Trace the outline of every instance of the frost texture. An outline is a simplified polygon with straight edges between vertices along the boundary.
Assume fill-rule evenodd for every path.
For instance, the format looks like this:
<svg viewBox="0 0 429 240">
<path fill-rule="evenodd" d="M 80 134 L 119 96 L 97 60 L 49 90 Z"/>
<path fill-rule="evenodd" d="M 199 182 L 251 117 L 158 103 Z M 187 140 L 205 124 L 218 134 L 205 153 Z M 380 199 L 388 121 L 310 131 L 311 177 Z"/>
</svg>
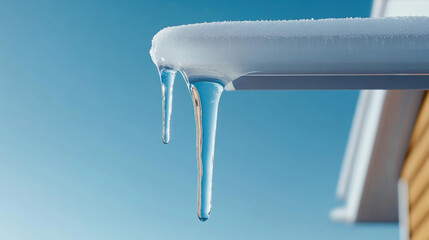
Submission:
<svg viewBox="0 0 429 240">
<path fill-rule="evenodd" d="M 429 64 L 429 17 L 398 17 L 396 18 L 357 18 L 312 20 L 223 22 L 195 24 L 166 28 L 157 33 L 153 38 L 150 53 L 153 61 L 160 68 L 165 67 L 177 69 L 191 82 L 202 77 L 217 79 L 229 90 L 233 89 L 231 82 L 241 76 L 249 74 L 374 74 L 395 73 L 399 74 L 416 73 L 427 73 Z"/>
</svg>

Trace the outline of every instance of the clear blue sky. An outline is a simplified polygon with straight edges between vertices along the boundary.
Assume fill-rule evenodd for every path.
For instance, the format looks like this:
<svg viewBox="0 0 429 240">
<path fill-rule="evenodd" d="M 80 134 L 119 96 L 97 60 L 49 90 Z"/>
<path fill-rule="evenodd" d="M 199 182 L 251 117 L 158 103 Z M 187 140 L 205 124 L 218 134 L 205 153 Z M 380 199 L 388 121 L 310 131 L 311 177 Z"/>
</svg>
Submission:
<svg viewBox="0 0 429 240">
<path fill-rule="evenodd" d="M 161 140 L 161 96 L 158 75 L 149 55 L 151 40 L 156 32 L 167 26 L 209 21 L 346 17 L 368 17 L 371 4 L 370 0 L 331 0 L 235 1 L 231 0 L 205 1 L 61 1 L 14 0 L 0 3 L 0 240 L 69 240 L 210 239 L 348 239 L 397 239 L 398 232 L 396 224 L 352 226 L 330 222 L 328 212 L 340 203 L 335 200 L 335 189 L 358 93 L 354 91 L 296 91 L 224 92 L 220 104 L 214 172 L 213 207 L 211 218 L 202 224 L 196 216 L 197 178 L 195 148 L 195 129 L 191 99 L 182 78 L 176 79 L 171 142 L 165 146 Z"/>
</svg>

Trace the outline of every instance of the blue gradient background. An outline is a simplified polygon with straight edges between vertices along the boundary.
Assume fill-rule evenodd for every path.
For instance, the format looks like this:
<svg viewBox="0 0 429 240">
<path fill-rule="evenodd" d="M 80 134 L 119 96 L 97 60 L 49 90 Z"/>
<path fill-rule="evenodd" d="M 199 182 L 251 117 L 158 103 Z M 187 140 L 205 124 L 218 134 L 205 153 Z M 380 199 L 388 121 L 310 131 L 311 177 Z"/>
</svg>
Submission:
<svg viewBox="0 0 429 240">
<path fill-rule="evenodd" d="M 196 216 L 197 175 L 195 149 L 195 130 L 191 100 L 182 77 L 177 78 L 173 105 L 172 138 L 170 145 L 164 145 L 161 140 L 161 96 L 158 75 L 148 53 L 153 35 L 164 27 L 205 21 L 316 18 L 369 16 L 371 0 L 327 1 L 316 0 L 262 1 L 60 1 L 0 1 L 0 239 L 64 240 L 149 239 L 374 239 L 398 239 L 397 224 L 368 224 L 352 226 L 330 222 L 328 212 L 340 203 L 335 200 L 335 189 L 358 93 L 354 91 L 296 91 L 224 92 L 220 105 L 214 172 L 213 216 L 204 224 Z"/>
</svg>

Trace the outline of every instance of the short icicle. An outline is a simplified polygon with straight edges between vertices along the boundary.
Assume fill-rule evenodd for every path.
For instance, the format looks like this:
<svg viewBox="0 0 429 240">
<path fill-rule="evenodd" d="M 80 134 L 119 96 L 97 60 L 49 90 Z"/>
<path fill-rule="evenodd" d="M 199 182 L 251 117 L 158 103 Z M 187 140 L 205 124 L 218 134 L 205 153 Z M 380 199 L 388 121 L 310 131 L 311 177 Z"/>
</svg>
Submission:
<svg viewBox="0 0 429 240">
<path fill-rule="evenodd" d="M 162 96 L 162 107 L 163 125 L 162 140 L 164 144 L 167 144 L 170 140 L 170 123 L 172 108 L 173 88 L 176 72 L 176 70 L 164 68 L 160 69 L 160 73 Z"/>
<path fill-rule="evenodd" d="M 209 218 L 211 209 L 212 189 L 213 166 L 215 142 L 217 117 L 219 100 L 223 90 L 223 86 L 217 82 L 199 81 L 190 84 L 190 90 L 194 106 L 196 122 L 197 155 L 198 167 L 198 216 L 200 220 L 204 222 Z"/>
</svg>

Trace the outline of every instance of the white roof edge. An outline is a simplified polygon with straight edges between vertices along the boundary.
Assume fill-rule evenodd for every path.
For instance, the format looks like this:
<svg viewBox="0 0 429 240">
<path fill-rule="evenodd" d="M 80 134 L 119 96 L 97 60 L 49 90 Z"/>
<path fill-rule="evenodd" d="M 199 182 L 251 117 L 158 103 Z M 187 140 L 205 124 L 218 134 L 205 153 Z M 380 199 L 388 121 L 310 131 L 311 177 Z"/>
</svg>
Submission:
<svg viewBox="0 0 429 240">
<path fill-rule="evenodd" d="M 346 200 L 346 207 L 350 215 L 350 221 L 355 222 L 357 217 L 362 195 L 364 189 L 366 176 L 367 176 L 369 166 L 378 129 L 383 108 L 386 92 L 385 90 L 375 90 L 371 91 L 368 91 L 368 105 L 366 111 L 365 116 L 362 120 L 361 127 L 361 135 L 360 140 L 357 145 L 353 161 L 358 162 L 358 164 L 354 164 L 353 169 L 351 172 L 349 185 Z"/>
<path fill-rule="evenodd" d="M 349 136 L 347 145 L 343 160 L 343 162 L 337 187 L 337 198 L 342 199 L 346 198 L 347 190 L 349 185 L 351 173 L 354 164 L 357 147 L 361 137 L 361 131 L 362 125 L 365 119 L 365 114 L 368 107 L 370 94 L 370 90 L 361 90 L 356 107 L 351 129 Z"/>
<path fill-rule="evenodd" d="M 346 205 L 341 209 L 345 209 L 341 212 L 334 210 L 330 216 L 339 221 L 354 222 L 356 221 L 358 210 L 368 168 L 372 153 L 380 118 L 383 108 L 386 90 L 363 90 L 360 95 L 352 128 L 340 176 L 337 192 L 342 199 L 346 200 Z M 340 218 L 334 218 L 345 212 L 346 217 Z"/>
<path fill-rule="evenodd" d="M 351 217 L 349 212 L 347 208 L 343 207 L 333 209 L 330 213 L 330 217 L 332 221 L 339 222 L 353 223 L 353 217 Z"/>
<path fill-rule="evenodd" d="M 376 17 L 380 17 L 384 16 L 385 11 L 386 7 L 387 0 L 373 0 L 373 2 L 370 16 L 373 18 Z"/>
</svg>

